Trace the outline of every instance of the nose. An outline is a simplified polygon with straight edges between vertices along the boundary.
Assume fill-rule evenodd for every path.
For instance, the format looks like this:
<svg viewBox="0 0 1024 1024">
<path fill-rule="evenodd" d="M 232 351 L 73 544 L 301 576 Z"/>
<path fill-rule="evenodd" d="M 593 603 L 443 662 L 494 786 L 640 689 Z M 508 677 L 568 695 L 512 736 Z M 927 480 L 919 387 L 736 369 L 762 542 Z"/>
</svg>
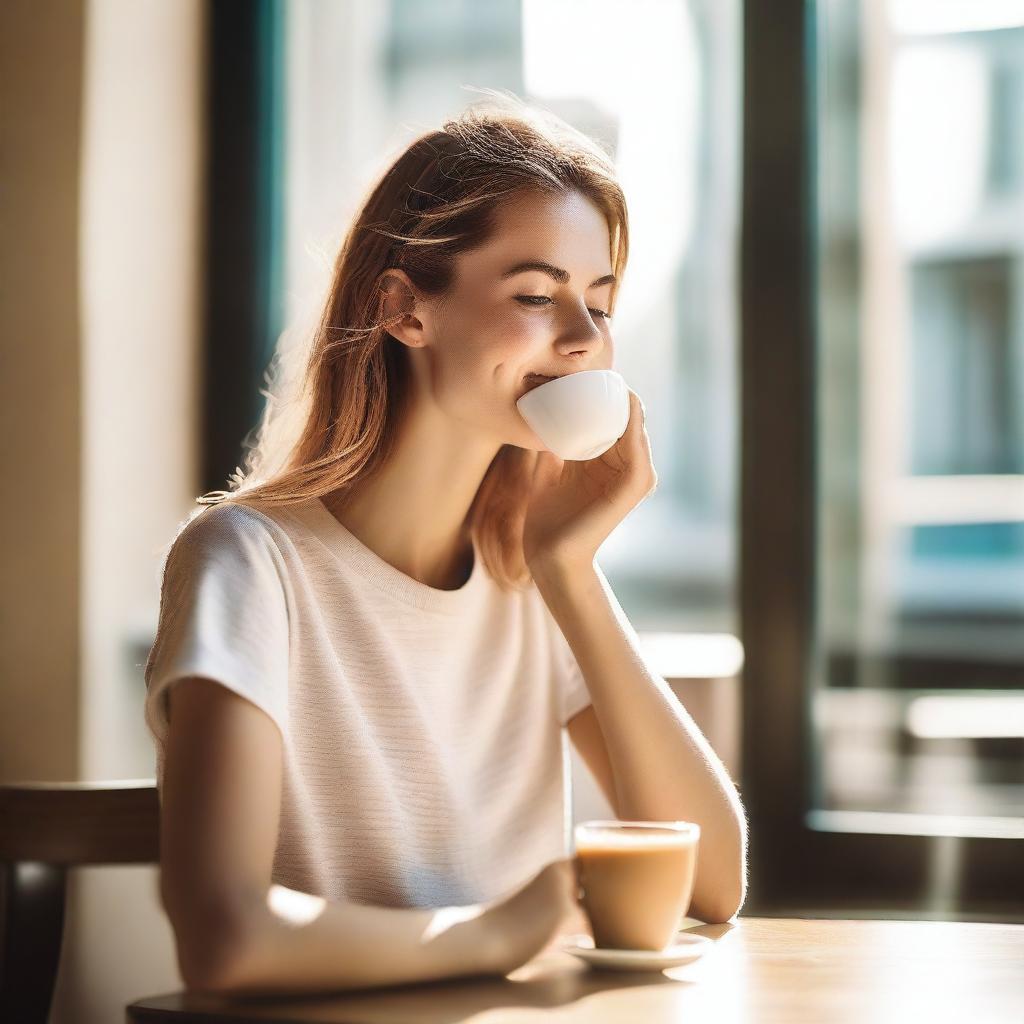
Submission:
<svg viewBox="0 0 1024 1024">
<path fill-rule="evenodd" d="M 581 302 L 578 307 L 573 306 L 571 312 L 566 314 L 566 323 L 557 342 L 558 351 L 563 355 L 571 355 L 580 359 L 595 358 L 605 344 L 604 337 L 588 309 L 585 302 Z"/>
</svg>

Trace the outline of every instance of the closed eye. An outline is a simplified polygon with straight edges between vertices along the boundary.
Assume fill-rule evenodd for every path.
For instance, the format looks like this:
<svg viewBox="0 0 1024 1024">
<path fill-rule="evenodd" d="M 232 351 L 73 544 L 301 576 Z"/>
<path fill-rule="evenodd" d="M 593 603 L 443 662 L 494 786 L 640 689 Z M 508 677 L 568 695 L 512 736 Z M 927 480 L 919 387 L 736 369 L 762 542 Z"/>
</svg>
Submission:
<svg viewBox="0 0 1024 1024">
<path fill-rule="evenodd" d="M 548 303 L 555 303 L 549 296 L 525 295 L 518 295 L 514 298 L 524 305 L 536 307 L 540 307 Z M 606 320 L 611 320 L 612 318 L 610 314 L 600 309 L 590 308 L 589 311 Z"/>
</svg>

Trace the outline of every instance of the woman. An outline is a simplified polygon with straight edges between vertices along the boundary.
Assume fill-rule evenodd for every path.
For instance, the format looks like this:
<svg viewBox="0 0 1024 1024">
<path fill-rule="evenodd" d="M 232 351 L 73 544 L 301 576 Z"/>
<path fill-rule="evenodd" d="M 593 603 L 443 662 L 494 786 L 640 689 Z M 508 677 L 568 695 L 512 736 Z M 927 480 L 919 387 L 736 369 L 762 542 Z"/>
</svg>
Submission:
<svg viewBox="0 0 1024 1024">
<path fill-rule="evenodd" d="M 567 931 L 587 930 L 568 848 L 563 725 L 621 818 L 700 820 L 705 837 L 693 912 L 726 919 L 743 900 L 745 833 L 738 797 L 723 767 L 665 685 L 637 667 L 633 634 L 594 559 L 600 543 L 657 482 L 636 393 L 626 434 L 599 459 L 562 464 L 529 428 L 514 403 L 537 379 L 613 365 L 610 318 L 628 253 L 625 200 L 604 151 L 561 121 L 501 93 L 492 97 L 411 143 L 369 192 L 342 245 L 322 318 L 300 374 L 281 351 L 259 438 L 233 491 L 207 494 L 174 539 L 164 563 L 158 633 L 146 667 L 146 720 L 155 739 L 162 810 L 161 897 L 174 929 L 182 975 L 188 987 L 226 992 L 274 992 L 345 988 L 512 970 Z M 660 768 L 681 781 L 653 782 L 644 758 L 665 756 Z"/>
</svg>

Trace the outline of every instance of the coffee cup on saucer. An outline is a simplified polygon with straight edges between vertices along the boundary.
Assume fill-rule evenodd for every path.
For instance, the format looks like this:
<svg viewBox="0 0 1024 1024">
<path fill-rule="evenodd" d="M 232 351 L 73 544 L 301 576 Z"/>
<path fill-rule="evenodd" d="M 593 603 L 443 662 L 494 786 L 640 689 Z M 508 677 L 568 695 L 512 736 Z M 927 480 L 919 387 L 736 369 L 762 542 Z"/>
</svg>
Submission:
<svg viewBox="0 0 1024 1024">
<path fill-rule="evenodd" d="M 678 931 L 680 919 L 687 913 L 693 892 L 701 828 L 698 823 L 682 821 L 627 821 L 615 819 L 586 821 L 575 826 L 576 852 L 583 906 L 591 925 L 595 948 L 648 953 L 663 953 Z"/>
<path fill-rule="evenodd" d="M 583 461 L 597 457 L 613 446 L 626 430 L 630 415 L 629 389 L 623 377 L 614 370 L 596 369 L 580 371 L 551 379 L 522 395 L 516 403 L 521 414 L 543 443 L 557 456 L 564 460 Z"/>
</svg>

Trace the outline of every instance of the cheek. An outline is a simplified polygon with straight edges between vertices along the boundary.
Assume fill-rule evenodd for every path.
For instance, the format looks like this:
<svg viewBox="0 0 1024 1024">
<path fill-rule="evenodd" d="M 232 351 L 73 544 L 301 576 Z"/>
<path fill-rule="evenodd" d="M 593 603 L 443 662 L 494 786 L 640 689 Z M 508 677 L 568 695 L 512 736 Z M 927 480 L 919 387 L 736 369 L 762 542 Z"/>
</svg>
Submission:
<svg viewBox="0 0 1024 1024">
<path fill-rule="evenodd" d="M 439 347 L 441 381 L 440 388 L 465 414 L 473 407 L 479 414 L 493 402 L 496 391 L 504 395 L 518 387 L 525 371 L 544 362 L 548 334 L 544 327 L 545 318 L 515 304 L 479 305 L 471 307 L 464 303 L 460 308 L 462 316 L 445 324 L 443 345 Z"/>
<path fill-rule="evenodd" d="M 485 384 L 489 380 L 507 384 L 523 373 L 542 351 L 544 336 L 536 319 L 515 311 L 503 310 L 477 322 L 475 330 L 467 335 L 468 343 L 463 350 L 465 361 L 473 367 L 473 374 L 480 383 Z"/>
<path fill-rule="evenodd" d="M 521 308 L 515 308 L 502 314 L 498 329 L 493 333 L 491 341 L 491 359 L 494 364 L 503 362 L 509 365 L 512 372 L 520 375 L 537 364 L 545 362 L 548 356 L 547 349 L 550 342 L 550 326 L 544 316 L 535 311 Z"/>
<path fill-rule="evenodd" d="M 502 361 L 513 364 L 513 369 L 521 370 L 538 356 L 543 347 L 545 335 L 536 319 L 531 321 L 528 316 L 509 315 L 504 319 L 503 328 L 495 337 L 492 352 L 495 362 Z"/>
</svg>

